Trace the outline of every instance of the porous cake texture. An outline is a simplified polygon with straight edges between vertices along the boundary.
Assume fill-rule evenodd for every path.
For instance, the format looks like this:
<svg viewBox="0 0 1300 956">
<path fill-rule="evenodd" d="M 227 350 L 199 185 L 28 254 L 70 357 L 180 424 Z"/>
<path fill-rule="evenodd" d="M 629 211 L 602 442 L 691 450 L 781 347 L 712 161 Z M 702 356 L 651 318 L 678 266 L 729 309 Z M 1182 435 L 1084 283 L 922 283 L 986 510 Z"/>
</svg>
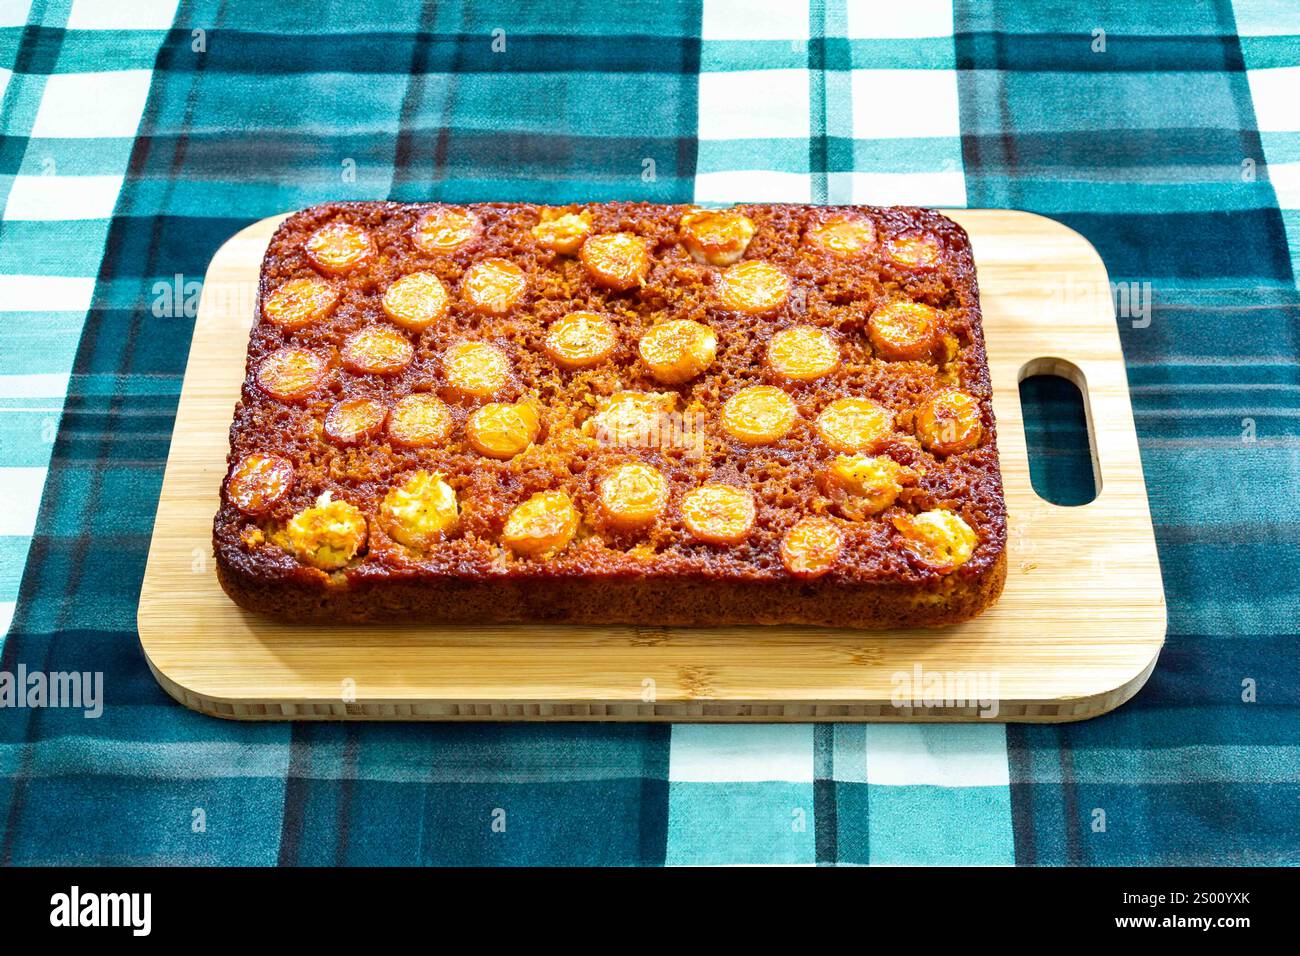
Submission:
<svg viewBox="0 0 1300 956">
<path fill-rule="evenodd" d="M 949 624 L 973 617 L 995 600 L 1005 579 L 1005 513 L 974 263 L 965 231 L 937 212 L 911 208 L 743 205 L 728 209 L 625 203 L 573 205 L 336 203 L 300 211 L 281 224 L 267 251 L 214 535 L 219 577 L 232 599 L 250 610 L 298 621 L 567 622 L 686 626 L 797 623 L 864 628 Z"/>
</svg>

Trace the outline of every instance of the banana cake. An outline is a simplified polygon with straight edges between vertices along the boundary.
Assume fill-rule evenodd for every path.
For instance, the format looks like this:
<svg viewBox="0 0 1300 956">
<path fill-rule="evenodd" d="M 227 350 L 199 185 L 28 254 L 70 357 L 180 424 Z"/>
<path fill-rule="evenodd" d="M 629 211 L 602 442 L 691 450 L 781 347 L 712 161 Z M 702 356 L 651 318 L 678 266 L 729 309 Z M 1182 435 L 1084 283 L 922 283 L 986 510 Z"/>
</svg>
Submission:
<svg viewBox="0 0 1300 956">
<path fill-rule="evenodd" d="M 974 262 L 965 231 L 937 212 L 913 208 L 758 204 L 722 209 L 636 203 L 447 205 L 366 202 L 321 204 L 290 216 L 276 231 L 264 259 L 242 393 L 235 410 L 213 539 L 219 577 L 229 596 L 246 609 L 294 621 L 556 622 L 691 626 L 792 623 L 862 628 L 945 625 L 972 618 L 996 600 L 1006 575 L 1006 520 Z"/>
</svg>

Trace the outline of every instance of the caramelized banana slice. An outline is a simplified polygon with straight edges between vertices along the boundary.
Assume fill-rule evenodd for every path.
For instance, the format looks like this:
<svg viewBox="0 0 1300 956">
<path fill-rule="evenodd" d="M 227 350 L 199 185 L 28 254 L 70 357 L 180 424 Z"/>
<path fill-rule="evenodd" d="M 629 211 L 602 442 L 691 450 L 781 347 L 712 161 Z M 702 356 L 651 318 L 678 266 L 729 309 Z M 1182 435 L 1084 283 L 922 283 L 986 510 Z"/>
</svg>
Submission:
<svg viewBox="0 0 1300 956">
<path fill-rule="evenodd" d="M 781 541 L 780 554 L 785 568 L 794 576 L 809 579 L 821 576 L 831 569 L 838 560 L 844 546 L 844 532 L 830 519 L 818 516 L 810 516 L 802 519 L 789 530 Z"/>
<path fill-rule="evenodd" d="M 868 334 L 878 356 L 888 361 L 923 361 L 933 358 L 936 350 L 938 313 L 931 307 L 919 302 L 900 300 L 883 305 L 874 311 L 868 322 Z"/>
<path fill-rule="evenodd" d="M 549 491 L 535 494 L 512 511 L 505 525 L 502 536 L 506 544 L 518 554 L 528 557 L 547 559 L 554 556 L 567 547 L 577 533 L 579 521 L 577 512 L 568 496 L 562 492 Z"/>
<path fill-rule="evenodd" d="M 511 371 L 511 361 L 500 348 L 490 344 L 472 341 L 465 341 L 452 346 L 442 356 L 442 366 L 448 390 L 457 401 L 466 398 L 481 399 L 488 398 L 505 386 Z"/>
<path fill-rule="evenodd" d="M 838 513 L 851 520 L 863 520 L 880 512 L 894 504 L 904 485 L 915 481 L 916 473 L 889 458 L 860 455 L 839 455 L 819 478 L 823 493 L 832 500 Z"/>
<path fill-rule="evenodd" d="M 903 544 L 924 562 L 942 573 L 949 573 L 967 561 L 978 543 L 978 537 L 972 528 L 958 515 L 945 509 L 934 509 L 914 516 L 904 515 L 895 517 L 892 522 L 903 538 Z"/>
<path fill-rule="evenodd" d="M 267 321 L 286 330 L 295 330 L 324 319 L 333 310 L 340 296 L 340 289 L 333 283 L 318 278 L 299 278 L 290 280 L 281 285 L 267 298 L 263 307 L 263 314 Z"/>
<path fill-rule="evenodd" d="M 409 331 L 418 333 L 446 317 L 449 305 L 449 297 L 441 281 L 432 272 L 416 272 L 400 278 L 390 285 L 384 294 L 381 303 L 385 313 L 392 322 Z"/>
<path fill-rule="evenodd" d="M 917 233 L 911 233 L 891 238 L 887 244 L 888 255 L 896 264 L 913 269 L 923 269 L 932 268 L 939 264 L 940 256 L 939 246 L 933 238 Z"/>
<path fill-rule="evenodd" d="M 891 411 L 875 402 L 864 398 L 842 398 L 832 402 L 823 409 L 816 421 L 816 427 L 821 439 L 831 448 L 840 453 L 870 452 L 878 450 L 893 432 L 893 415 Z"/>
<path fill-rule="evenodd" d="M 658 469 L 644 463 L 628 463 L 616 467 L 602 478 L 599 485 L 599 493 L 602 509 L 610 524 L 619 530 L 633 530 L 651 523 L 661 515 L 667 503 L 669 490 L 667 480 Z"/>
<path fill-rule="evenodd" d="M 587 238 L 581 247 L 580 258 L 591 280 L 600 286 L 615 291 L 624 291 L 644 284 L 650 268 L 650 259 L 647 241 L 631 233 L 621 233 L 594 235 Z"/>
<path fill-rule="evenodd" d="M 654 326 L 643 335 L 639 343 L 639 355 L 655 379 L 667 384 L 677 384 L 690 380 L 712 366 L 716 356 L 717 341 L 715 333 L 707 326 L 691 320 L 671 320 Z"/>
<path fill-rule="evenodd" d="M 869 250 L 875 244 L 876 232 L 873 222 L 860 216 L 835 215 L 808 227 L 804 237 L 805 243 L 825 252 L 842 257 L 855 257 Z"/>
<path fill-rule="evenodd" d="M 228 497 L 238 509 L 248 515 L 261 515 L 286 495 L 293 483 L 294 471 L 292 463 L 281 456 L 269 454 L 251 454 L 243 457 L 231 471 L 227 487 Z"/>
<path fill-rule="evenodd" d="M 526 401 L 512 404 L 489 403 L 478 408 L 470 415 L 466 425 L 466 437 L 471 446 L 482 455 L 503 460 L 511 458 L 522 452 L 537 439 L 540 428 L 540 420 L 533 406 Z"/>
<path fill-rule="evenodd" d="M 390 438 L 397 444 L 411 448 L 425 447 L 442 444 L 451 433 L 453 421 L 447 406 L 436 396 L 425 393 L 418 393 L 405 396 L 399 400 L 390 413 L 387 428 Z"/>
<path fill-rule="evenodd" d="M 817 327 L 802 325 L 783 330 L 775 334 L 770 341 L 767 350 L 767 362 L 772 371 L 779 376 L 794 381 L 812 381 L 834 372 L 840 364 L 840 353 L 838 345 L 830 333 Z"/>
<path fill-rule="evenodd" d="M 695 261 L 716 266 L 732 265 L 742 258 L 755 232 L 754 224 L 749 218 L 734 210 L 707 210 L 699 209 L 687 212 L 681 219 L 679 225 L 684 244 Z"/>
<path fill-rule="evenodd" d="M 567 255 L 572 255 L 578 252 L 591 230 L 591 214 L 587 211 L 575 212 L 565 209 L 550 208 L 541 210 L 540 221 L 532 230 L 533 235 L 540 245 L 554 252 Z"/>
<path fill-rule="evenodd" d="M 587 311 L 575 311 L 566 315 L 551 325 L 544 340 L 544 347 L 548 355 L 560 366 L 569 370 L 576 370 L 593 366 L 607 361 L 617 344 L 617 333 L 612 323 L 598 313 Z"/>
<path fill-rule="evenodd" d="M 453 532 L 459 520 L 459 509 L 455 492 L 442 475 L 421 470 L 414 473 L 401 484 L 389 489 L 380 505 L 379 518 L 381 526 L 392 539 L 412 549 L 427 550 Z"/>
<path fill-rule="evenodd" d="M 382 427 L 388 410 L 378 401 L 367 398 L 356 398 L 341 401 L 332 406 L 325 417 L 323 429 L 326 435 L 332 442 L 345 445 L 358 443 L 378 433 Z"/>
<path fill-rule="evenodd" d="M 749 534 L 755 522 L 756 510 L 752 496 L 748 491 L 727 484 L 706 484 L 687 493 L 682 501 L 681 508 L 686 529 L 697 539 L 708 544 L 728 546 L 741 543 Z"/>
<path fill-rule="evenodd" d="M 360 551 L 367 541 L 368 529 L 365 517 L 354 505 L 341 500 L 334 501 L 327 491 L 318 498 L 315 505 L 298 513 L 289 521 L 280 537 L 285 547 L 302 562 L 325 571 L 337 570 L 343 567 Z"/>
<path fill-rule="evenodd" d="M 933 395 L 918 409 L 915 419 L 916 433 L 924 448 L 938 455 L 950 455 L 977 447 L 982 437 L 983 431 L 980 406 L 973 397 L 956 389 L 946 389 Z"/>
<path fill-rule="evenodd" d="M 444 255 L 452 253 L 466 246 L 478 237 L 481 231 L 481 223 L 473 213 L 461 208 L 440 206 L 424 214 L 413 229 L 412 240 L 418 249 L 428 255 Z"/>
<path fill-rule="evenodd" d="M 371 325 L 362 328 L 347 337 L 340 350 L 342 361 L 347 369 L 357 374 L 393 374 L 405 368 L 414 359 L 414 349 L 409 340 L 400 331 L 381 325 Z"/>
<path fill-rule="evenodd" d="M 475 263 L 467 272 L 462 282 L 462 290 L 468 302 L 475 311 L 485 315 L 503 315 L 522 300 L 527 287 L 527 280 L 522 268 L 510 261 L 499 257 Z"/>
<path fill-rule="evenodd" d="M 750 315 L 761 315 L 773 312 L 781 308 L 787 300 L 790 282 L 785 273 L 778 267 L 760 260 L 749 260 L 730 267 L 719 276 L 719 299 L 726 308 Z"/>
<path fill-rule="evenodd" d="M 277 350 L 267 356 L 259 363 L 256 374 L 258 385 L 275 399 L 286 402 L 301 400 L 315 390 L 324 376 L 327 368 L 326 360 L 318 354 L 304 348 L 286 347 Z"/>
<path fill-rule="evenodd" d="M 762 385 L 743 389 L 732 396 L 724 404 L 721 411 L 721 426 L 729 436 L 748 445 L 761 445 L 773 443 L 788 434 L 798 416 L 797 408 L 791 398 L 778 387 Z"/>
<path fill-rule="evenodd" d="M 676 395 L 669 393 L 652 393 L 623 391 L 614 394 L 600 411 L 583 423 L 583 433 L 607 443 L 620 447 L 653 447 L 660 444 L 665 416 L 675 410 Z"/>
<path fill-rule="evenodd" d="M 324 272 L 336 275 L 342 275 L 361 267 L 371 260 L 376 252 L 375 244 L 368 232 L 361 228 L 341 221 L 335 221 L 324 226 L 314 232 L 305 243 L 306 254 L 314 266 Z"/>
</svg>

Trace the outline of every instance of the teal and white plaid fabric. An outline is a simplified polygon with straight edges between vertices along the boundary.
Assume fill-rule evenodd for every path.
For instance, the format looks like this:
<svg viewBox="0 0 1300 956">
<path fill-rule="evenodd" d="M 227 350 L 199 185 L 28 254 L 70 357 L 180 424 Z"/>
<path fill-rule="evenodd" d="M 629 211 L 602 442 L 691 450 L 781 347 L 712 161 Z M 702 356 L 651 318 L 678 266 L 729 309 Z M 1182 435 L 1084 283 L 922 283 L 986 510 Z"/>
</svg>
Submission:
<svg viewBox="0 0 1300 956">
<path fill-rule="evenodd" d="M 106 703 L 98 720 L 64 709 L 0 709 L 0 861 L 7 863 L 1141 863 L 1300 863 L 1300 679 L 1296 505 L 1300 488 L 1300 12 L 1284 1 L 1002 4 L 969 0 L 894 3 L 756 2 L 451 4 L 144 0 L 0 2 L 0 612 L 10 620 L 0 670 L 104 671 Z M 1087 235 L 1125 288 L 1151 288 L 1148 314 L 1120 318 L 1170 609 L 1170 640 L 1148 688 L 1117 713 L 1084 724 L 1052 726 L 248 725 L 206 719 L 174 705 L 149 677 L 133 630 L 138 593 L 192 327 L 192 315 L 155 316 L 157 289 L 200 282 L 215 248 L 247 222 L 326 198 L 867 202 L 1034 209 Z M 1079 491 L 1048 467 L 1046 481 L 1064 499 Z M 1053 413 L 1060 395 L 1048 388 L 1026 398 Z M 1041 421 L 1030 443 L 1052 445 Z"/>
</svg>

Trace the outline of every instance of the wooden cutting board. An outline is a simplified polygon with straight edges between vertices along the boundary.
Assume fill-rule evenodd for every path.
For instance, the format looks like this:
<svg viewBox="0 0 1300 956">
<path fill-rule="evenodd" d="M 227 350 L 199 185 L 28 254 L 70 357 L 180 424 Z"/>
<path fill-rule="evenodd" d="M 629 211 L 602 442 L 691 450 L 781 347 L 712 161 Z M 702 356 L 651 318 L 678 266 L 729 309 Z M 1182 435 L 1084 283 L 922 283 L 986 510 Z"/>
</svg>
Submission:
<svg viewBox="0 0 1300 956">
<path fill-rule="evenodd" d="M 994 607 L 972 622 L 946 629 L 877 632 L 796 627 L 744 627 L 698 630 L 642 626 L 295 626 L 272 622 L 241 610 L 226 597 L 215 576 L 210 540 L 233 408 L 240 392 L 261 259 L 280 216 L 241 230 L 218 251 L 206 275 L 140 600 L 138 623 L 143 648 L 159 682 L 176 700 L 205 713 L 238 719 L 873 720 L 961 720 L 1066 721 L 1095 716 L 1118 706 L 1138 691 L 1154 668 L 1165 635 L 1166 610 L 1120 344 L 1105 267 L 1086 239 L 1050 219 L 1015 211 L 973 210 L 947 213 L 969 230 L 977 263 L 1009 520 L 1009 574 L 1004 594 Z M 1070 377 L 1084 392 L 1100 494 L 1086 506 L 1065 508 L 1041 500 L 1031 488 L 1018 387 L 1021 378 L 1044 371 Z"/>
</svg>

